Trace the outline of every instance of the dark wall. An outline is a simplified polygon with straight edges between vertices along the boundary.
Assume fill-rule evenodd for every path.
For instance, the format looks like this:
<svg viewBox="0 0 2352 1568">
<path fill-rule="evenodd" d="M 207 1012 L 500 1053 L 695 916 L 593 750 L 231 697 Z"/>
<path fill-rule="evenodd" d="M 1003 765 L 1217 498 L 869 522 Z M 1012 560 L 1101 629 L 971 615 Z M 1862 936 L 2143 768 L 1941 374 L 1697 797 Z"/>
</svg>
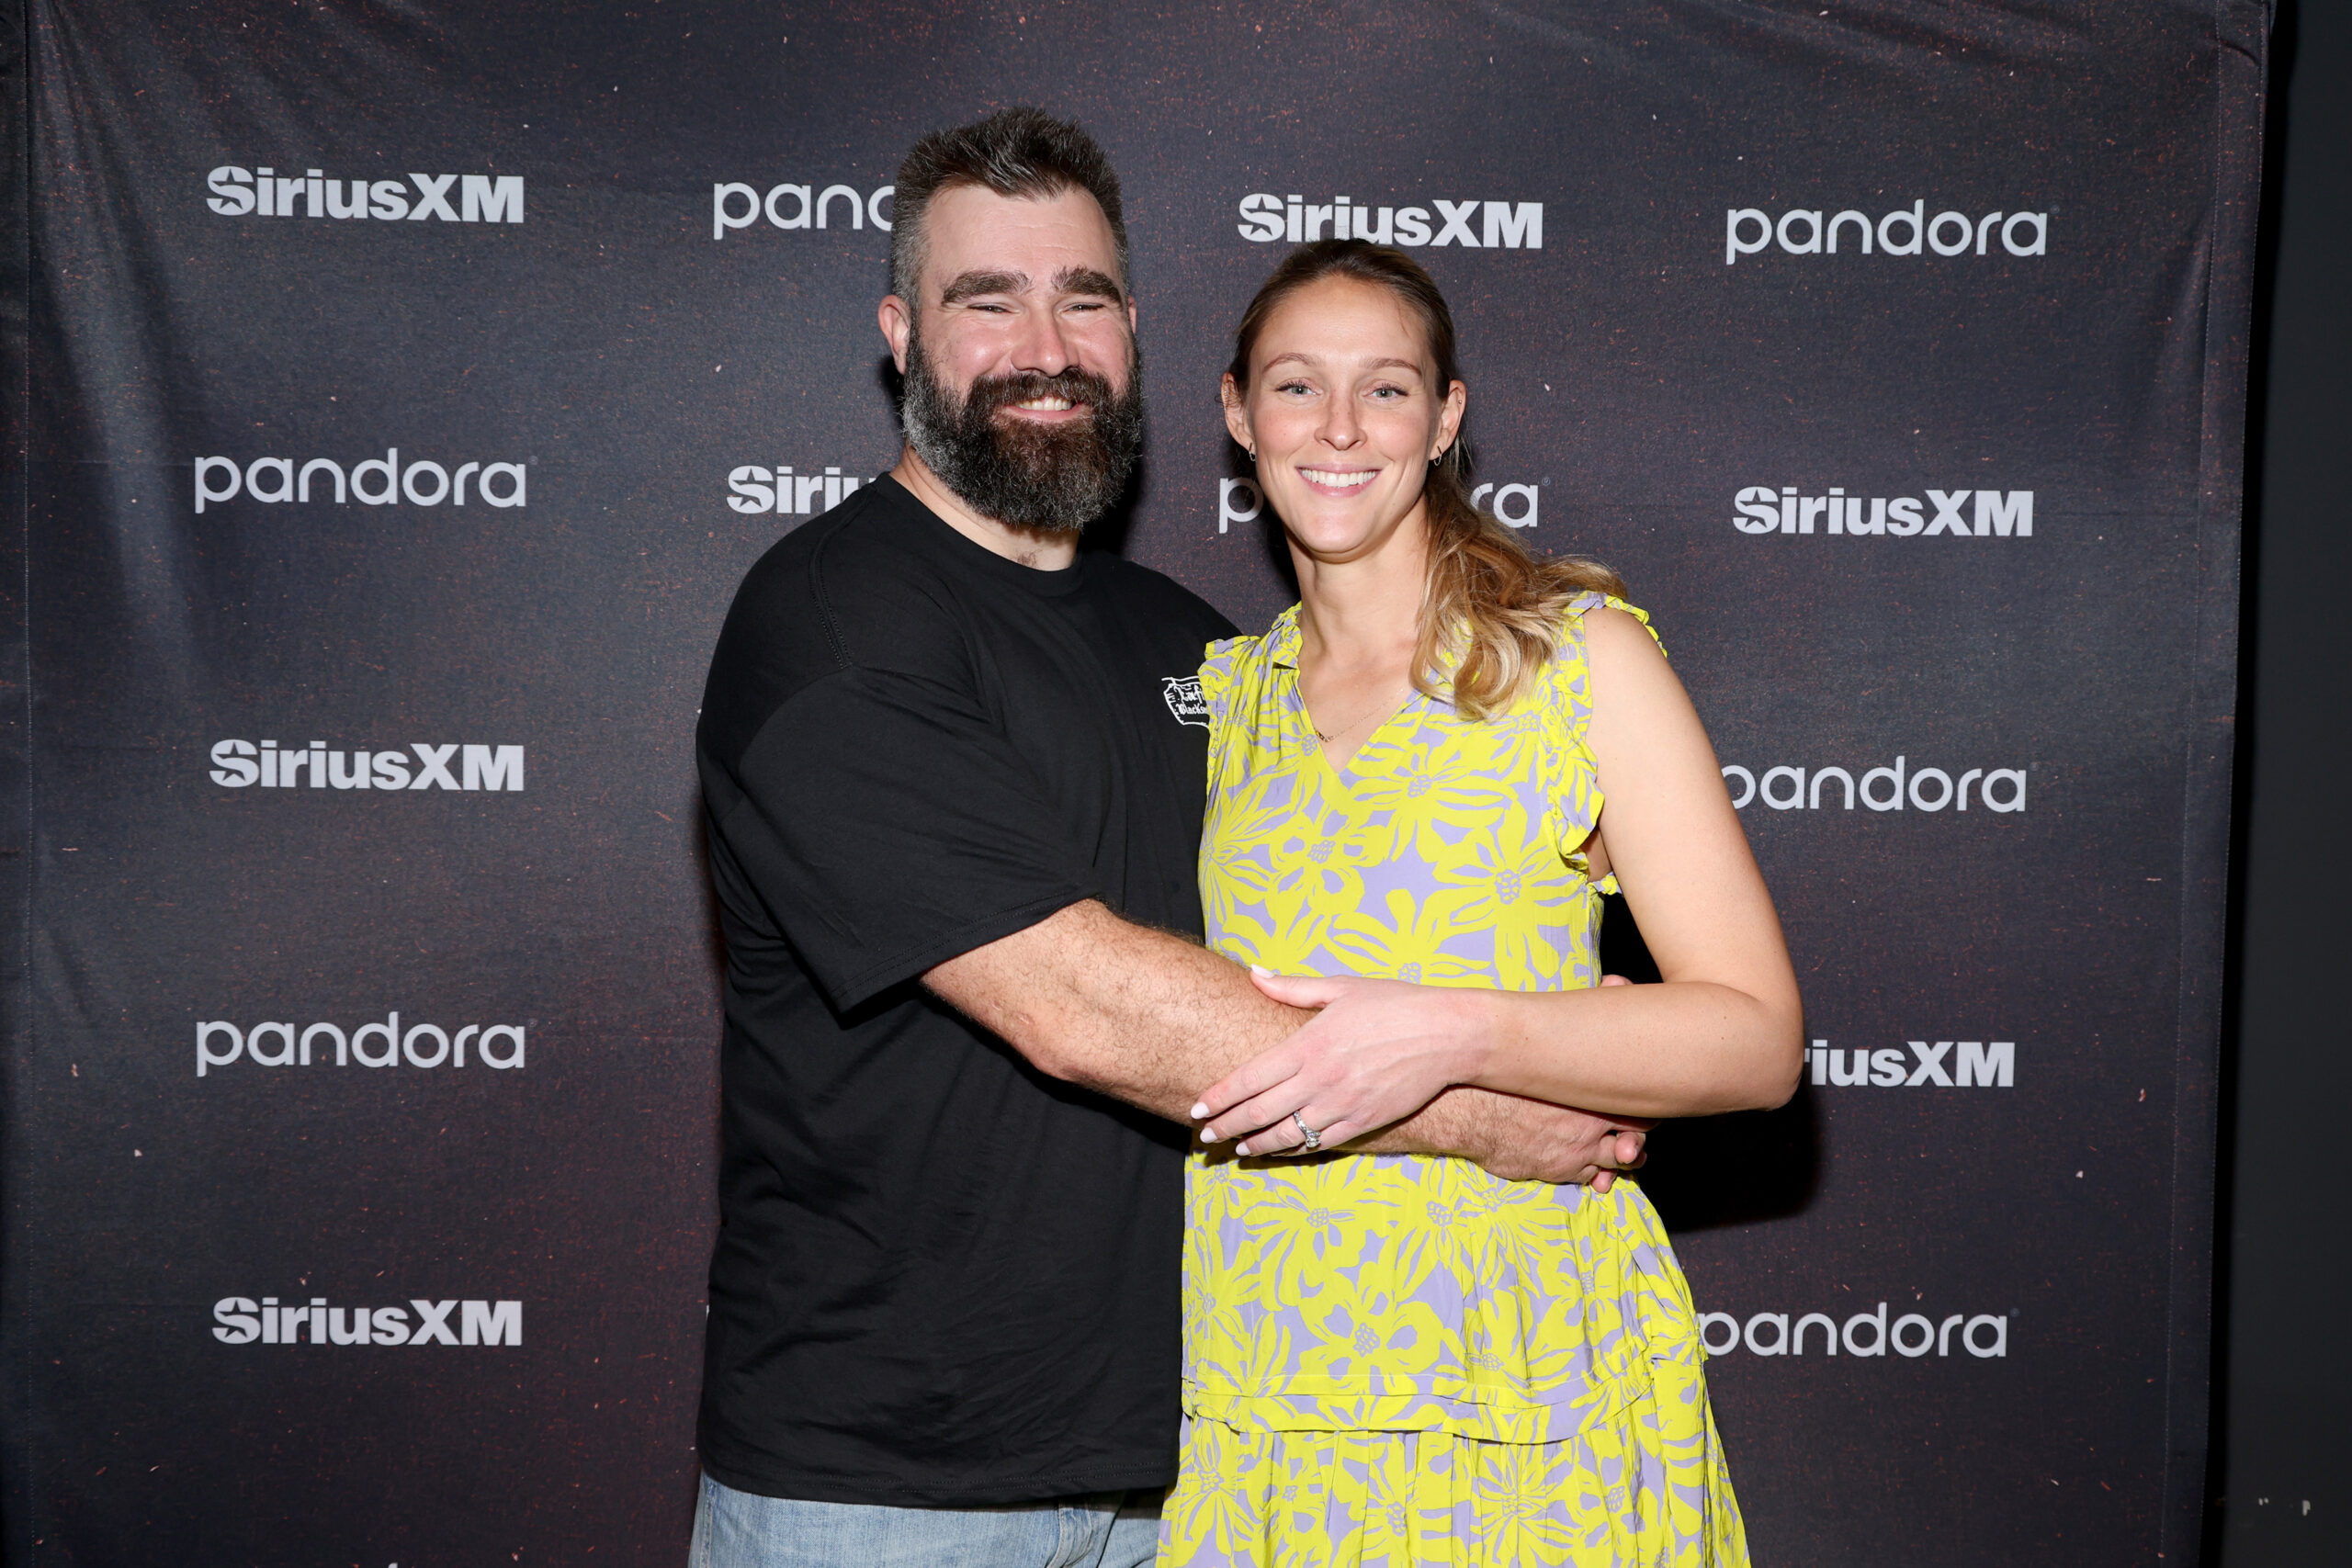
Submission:
<svg viewBox="0 0 2352 1568">
<path fill-rule="evenodd" d="M 2213 1535 L 2225 1568 L 2335 1568 L 2352 1560 L 2352 1371 L 2343 1348 L 2352 1272 L 2352 1163 L 2346 1159 L 2346 1111 L 2352 1106 L 2352 1034 L 2337 988 L 2352 938 L 2352 915 L 2340 883 L 2352 864 L 2352 818 L 2343 784 L 2352 760 L 2352 656 L 2347 656 L 2346 595 L 2352 583 L 2352 297 L 2346 290 L 2352 214 L 2352 7 L 2324 3 L 2296 6 L 2283 15 L 2275 62 L 2267 368 L 2257 378 L 2258 447 L 2251 515 L 2240 850 L 2243 895 L 2237 930 L 2227 1246 Z"/>
<path fill-rule="evenodd" d="M 1110 536 L 1254 627 L 1291 597 L 1213 403 L 1231 320 L 1301 227 L 1360 210 L 1428 262 L 1461 317 L 1478 483 L 1535 549 L 1601 555 L 1634 582 L 1708 724 L 1792 941 L 1816 1051 L 1790 1108 L 1662 1134 L 1651 1186 L 1705 1315 L 1713 1387 L 1749 1529 L 1766 1562 L 2116 1565 L 2192 1552 L 2204 1490 L 2213 1143 L 2235 657 L 2241 433 L 2268 8 L 2256 0 L 2158 0 L 2115 9 L 1771 0 L 1642 5 L 853 3 L 39 0 L 23 67 L 28 323 L 7 344 L 27 438 L 0 571 L 15 795 L 0 804 L 2 908 L 14 914 L 6 1092 L 6 1552 L 12 1562 L 363 1563 L 673 1562 L 686 1525 L 709 1207 L 716 985 L 689 753 L 710 641 L 745 567 L 821 502 L 799 480 L 874 474 L 897 447 L 875 321 L 896 163 L 920 131 L 1026 99 L 1091 124 L 1125 175 L 1153 412 L 1144 480 Z"/>
</svg>

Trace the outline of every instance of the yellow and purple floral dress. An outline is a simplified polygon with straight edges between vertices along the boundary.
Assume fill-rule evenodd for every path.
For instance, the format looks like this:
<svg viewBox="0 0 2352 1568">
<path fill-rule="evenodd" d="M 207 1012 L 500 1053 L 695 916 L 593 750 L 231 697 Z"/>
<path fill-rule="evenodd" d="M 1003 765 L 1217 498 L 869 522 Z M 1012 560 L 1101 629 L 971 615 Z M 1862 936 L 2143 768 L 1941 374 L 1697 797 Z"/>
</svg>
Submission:
<svg viewBox="0 0 2352 1568">
<path fill-rule="evenodd" d="M 1695 1309 L 1658 1217 L 1635 1183 L 1621 1179 L 1610 1192 L 1500 1179 L 1462 1158 L 1340 1154 L 1305 1159 L 1193 1159 L 1188 1175 L 1182 1469 L 1166 1505 L 1159 1562 L 1191 1568 L 1480 1568 L 1486 1565 L 1746 1565 L 1745 1536 L 1708 1404 Z M 1595 986 L 1600 897 L 1579 852 L 1603 804 L 1584 735 L 1590 705 L 1582 616 L 1613 600 L 1589 593 L 1571 604 L 1560 646 L 1531 695 L 1507 715 L 1476 723 L 1418 694 L 1340 771 L 1325 760 L 1297 691 L 1295 606 L 1260 637 L 1213 644 L 1201 676 L 1211 721 L 1209 796 L 1200 874 L 1210 945 L 1230 958 L 1275 970 L 1535 991 Z"/>
</svg>

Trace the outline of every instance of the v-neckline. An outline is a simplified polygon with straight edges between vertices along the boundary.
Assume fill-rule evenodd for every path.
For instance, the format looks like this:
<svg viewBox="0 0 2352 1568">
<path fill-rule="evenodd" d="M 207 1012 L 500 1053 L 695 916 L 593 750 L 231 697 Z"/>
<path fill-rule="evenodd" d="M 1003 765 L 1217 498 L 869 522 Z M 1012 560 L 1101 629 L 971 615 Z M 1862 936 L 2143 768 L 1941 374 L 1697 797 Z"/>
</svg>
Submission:
<svg viewBox="0 0 2352 1568">
<path fill-rule="evenodd" d="M 1377 724 L 1342 762 L 1334 758 L 1313 721 L 1295 664 L 1293 668 L 1292 701 L 1324 768 L 1344 787 L 1351 784 L 1358 764 L 1368 751 L 1383 739 L 1389 728 L 1424 696 L 1417 688 L 1408 692 L 1404 700 Z"/>
</svg>

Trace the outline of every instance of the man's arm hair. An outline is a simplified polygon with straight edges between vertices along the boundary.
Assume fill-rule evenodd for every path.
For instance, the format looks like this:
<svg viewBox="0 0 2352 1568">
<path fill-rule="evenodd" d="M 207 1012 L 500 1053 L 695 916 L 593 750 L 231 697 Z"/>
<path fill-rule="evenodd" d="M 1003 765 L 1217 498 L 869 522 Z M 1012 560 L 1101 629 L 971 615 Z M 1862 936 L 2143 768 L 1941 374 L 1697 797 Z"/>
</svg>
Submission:
<svg viewBox="0 0 2352 1568">
<path fill-rule="evenodd" d="M 923 976 L 926 987 L 1009 1043 L 1041 1071 L 1137 1106 L 1173 1122 L 1186 1122 L 1202 1089 L 1302 1027 L 1315 1014 L 1273 1001 L 1258 991 L 1241 967 L 1182 937 L 1124 920 L 1097 901 L 1084 899 L 1026 929 L 946 961 Z"/>
<path fill-rule="evenodd" d="M 1041 1071 L 1188 1125 L 1200 1090 L 1303 1026 L 1314 1013 L 1277 1003 L 1259 991 L 1240 966 L 1185 939 L 1121 919 L 1098 901 L 1073 903 L 1035 925 L 949 960 L 924 974 L 926 987 L 1006 1042 Z M 1359 1152 L 1456 1155 L 1474 1159 L 1508 1179 L 1585 1180 L 1603 1147 L 1606 1123 L 1582 1112 L 1468 1087 L 1442 1092 L 1419 1113 L 1348 1146 Z"/>
</svg>

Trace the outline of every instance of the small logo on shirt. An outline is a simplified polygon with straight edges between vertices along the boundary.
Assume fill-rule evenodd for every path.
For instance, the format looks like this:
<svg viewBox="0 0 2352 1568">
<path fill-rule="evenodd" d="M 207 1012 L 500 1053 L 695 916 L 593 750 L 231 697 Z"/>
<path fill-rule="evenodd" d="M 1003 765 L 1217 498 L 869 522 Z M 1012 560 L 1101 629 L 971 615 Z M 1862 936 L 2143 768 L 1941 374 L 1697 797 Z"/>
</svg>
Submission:
<svg viewBox="0 0 2352 1568">
<path fill-rule="evenodd" d="M 1182 724 L 1209 728 L 1209 712 L 1198 677 L 1163 677 L 1163 698 L 1170 713 Z"/>
</svg>

